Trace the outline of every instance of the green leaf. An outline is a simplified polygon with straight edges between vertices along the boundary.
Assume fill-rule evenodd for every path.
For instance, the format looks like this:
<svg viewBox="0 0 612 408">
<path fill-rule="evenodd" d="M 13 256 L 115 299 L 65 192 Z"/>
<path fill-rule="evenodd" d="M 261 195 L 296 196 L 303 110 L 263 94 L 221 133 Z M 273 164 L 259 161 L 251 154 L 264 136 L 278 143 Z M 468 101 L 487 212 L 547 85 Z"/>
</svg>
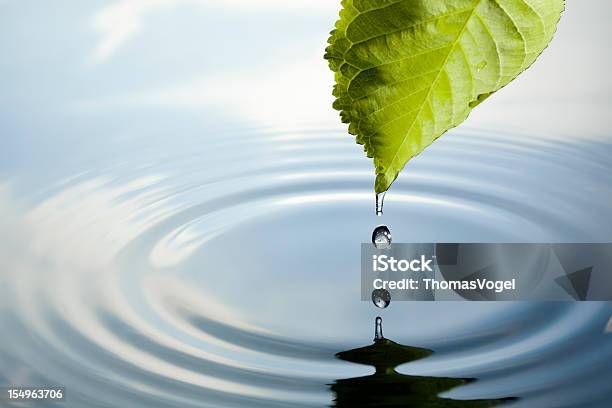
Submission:
<svg viewBox="0 0 612 408">
<path fill-rule="evenodd" d="M 375 190 L 380 193 L 388 189 L 408 160 L 417 155 L 449 129 L 462 123 L 473 108 L 493 93 L 510 82 L 533 63 L 551 40 L 564 7 L 564 0 L 343 0 L 340 18 L 331 34 L 325 56 L 335 74 L 334 108 L 341 111 L 341 117 L 368 155 L 374 159 L 376 176 Z"/>
</svg>

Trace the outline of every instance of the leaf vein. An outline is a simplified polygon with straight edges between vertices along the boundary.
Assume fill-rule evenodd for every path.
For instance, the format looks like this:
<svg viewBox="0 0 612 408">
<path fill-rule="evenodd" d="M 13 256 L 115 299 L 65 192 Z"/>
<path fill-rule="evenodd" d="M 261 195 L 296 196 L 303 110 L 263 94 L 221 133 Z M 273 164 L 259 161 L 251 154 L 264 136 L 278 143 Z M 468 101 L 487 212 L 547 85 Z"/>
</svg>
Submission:
<svg viewBox="0 0 612 408">
<path fill-rule="evenodd" d="M 390 170 L 392 170 L 397 159 L 400 151 L 403 147 L 420 115 L 425 104 L 422 104 L 420 109 L 415 119 L 408 130 L 405 134 L 399 147 L 396 151 L 388 166 L 383 175 L 387 177 Z M 460 39 L 476 9 L 480 4 L 482 0 L 477 0 L 470 14 L 467 18 L 461 30 L 458 35 L 454 45 L 449 52 L 442 66 L 443 67 L 445 66 L 453 51 L 455 46 Z M 434 80 L 426 96 L 425 100 L 429 99 L 432 90 L 440 75 L 443 70 L 440 70 L 437 76 Z"/>
</svg>

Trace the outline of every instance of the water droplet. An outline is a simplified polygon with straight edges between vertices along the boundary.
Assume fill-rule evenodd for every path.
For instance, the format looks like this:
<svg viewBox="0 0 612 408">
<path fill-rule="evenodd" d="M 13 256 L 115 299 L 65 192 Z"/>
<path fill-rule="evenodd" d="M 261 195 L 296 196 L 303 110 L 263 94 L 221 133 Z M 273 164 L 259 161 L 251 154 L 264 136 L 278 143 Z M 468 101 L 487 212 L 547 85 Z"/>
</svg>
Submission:
<svg viewBox="0 0 612 408">
<path fill-rule="evenodd" d="M 375 322 L 375 335 L 374 340 L 383 340 L 384 338 L 382 328 L 382 318 L 380 317 L 376 317 Z"/>
<path fill-rule="evenodd" d="M 383 215 L 383 211 L 384 199 L 386 194 L 386 190 L 385 192 L 377 193 L 376 196 L 376 214 L 377 216 L 381 216 Z"/>
<path fill-rule="evenodd" d="M 389 292 L 385 289 L 375 289 L 372 293 L 372 300 L 375 306 L 379 308 L 383 309 L 388 307 L 391 301 L 391 296 Z"/>
<path fill-rule="evenodd" d="M 387 249 L 391 246 L 392 238 L 390 231 L 386 225 L 380 225 L 373 230 L 372 237 L 372 242 L 377 249 Z"/>
</svg>

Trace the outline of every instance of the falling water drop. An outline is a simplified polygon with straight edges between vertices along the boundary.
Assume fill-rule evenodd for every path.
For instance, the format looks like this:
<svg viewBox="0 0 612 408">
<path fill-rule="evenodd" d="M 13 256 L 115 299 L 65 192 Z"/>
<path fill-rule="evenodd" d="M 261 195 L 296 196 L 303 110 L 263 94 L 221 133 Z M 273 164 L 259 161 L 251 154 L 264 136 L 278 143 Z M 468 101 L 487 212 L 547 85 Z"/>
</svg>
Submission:
<svg viewBox="0 0 612 408">
<path fill-rule="evenodd" d="M 390 231 L 386 225 L 380 225 L 373 230 L 372 237 L 372 242 L 374 246 L 378 249 L 387 249 L 391 246 L 392 238 Z"/>
<path fill-rule="evenodd" d="M 384 199 L 386 194 L 386 190 L 385 192 L 377 193 L 376 196 L 376 214 L 377 216 L 381 216 L 383 215 L 383 211 Z"/>
<path fill-rule="evenodd" d="M 391 301 L 391 296 L 389 292 L 385 289 L 375 289 L 372 293 L 372 300 L 375 306 L 379 308 L 383 309 L 388 307 Z"/>
<path fill-rule="evenodd" d="M 375 341 L 384 339 L 382 328 L 382 318 L 380 317 L 376 317 L 375 322 L 375 335 L 374 339 Z"/>
</svg>

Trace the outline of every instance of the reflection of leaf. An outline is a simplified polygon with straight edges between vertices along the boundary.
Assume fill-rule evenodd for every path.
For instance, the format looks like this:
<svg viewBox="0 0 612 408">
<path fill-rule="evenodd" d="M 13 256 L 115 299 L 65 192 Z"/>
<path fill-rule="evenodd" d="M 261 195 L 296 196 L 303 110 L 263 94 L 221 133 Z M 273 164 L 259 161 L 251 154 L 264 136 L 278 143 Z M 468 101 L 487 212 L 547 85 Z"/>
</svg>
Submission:
<svg viewBox="0 0 612 408">
<path fill-rule="evenodd" d="M 374 366 L 376 371 L 373 375 L 336 380 L 330 387 L 335 394 L 333 407 L 340 408 L 396 407 L 463 408 L 469 408 L 490 407 L 502 405 L 516 399 L 512 398 L 481 400 L 454 400 L 439 395 L 466 383 L 469 379 L 443 377 L 411 376 L 398 373 L 395 369 L 398 365 L 424 358 L 432 354 L 431 350 L 401 345 L 385 338 L 375 340 L 374 344 L 360 348 L 337 353 L 336 357 L 342 360 Z"/>
<path fill-rule="evenodd" d="M 341 111 L 342 120 L 349 124 L 349 132 L 357 136 L 357 142 L 363 144 L 369 157 L 373 157 L 377 176 L 375 190 L 381 192 L 388 189 L 408 160 L 418 154 L 446 131 L 464 121 L 472 108 L 512 80 L 533 63 L 551 40 L 564 5 L 563 0 L 343 0 L 340 18 L 331 34 L 325 56 L 335 74 L 334 107 Z"/>
</svg>

